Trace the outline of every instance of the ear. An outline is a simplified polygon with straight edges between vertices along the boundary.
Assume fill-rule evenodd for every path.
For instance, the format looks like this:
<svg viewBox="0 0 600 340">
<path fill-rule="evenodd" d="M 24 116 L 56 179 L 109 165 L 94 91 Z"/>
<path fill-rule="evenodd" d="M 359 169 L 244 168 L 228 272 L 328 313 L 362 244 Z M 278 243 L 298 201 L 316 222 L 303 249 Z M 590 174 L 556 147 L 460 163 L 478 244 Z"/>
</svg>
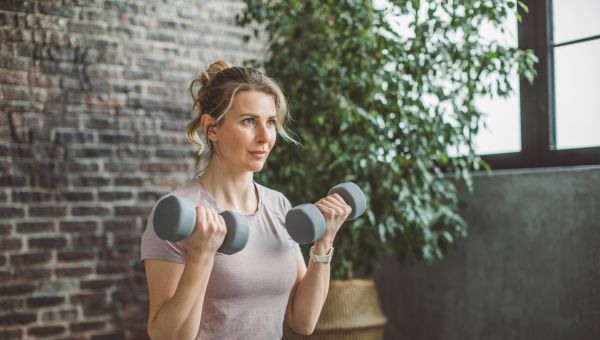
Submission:
<svg viewBox="0 0 600 340">
<path fill-rule="evenodd" d="M 201 116 L 200 121 L 200 125 L 203 131 L 209 140 L 216 142 L 217 140 L 217 136 L 214 130 L 215 130 L 216 126 L 216 119 L 211 116 L 211 115 L 207 113 L 203 113 Z"/>
</svg>

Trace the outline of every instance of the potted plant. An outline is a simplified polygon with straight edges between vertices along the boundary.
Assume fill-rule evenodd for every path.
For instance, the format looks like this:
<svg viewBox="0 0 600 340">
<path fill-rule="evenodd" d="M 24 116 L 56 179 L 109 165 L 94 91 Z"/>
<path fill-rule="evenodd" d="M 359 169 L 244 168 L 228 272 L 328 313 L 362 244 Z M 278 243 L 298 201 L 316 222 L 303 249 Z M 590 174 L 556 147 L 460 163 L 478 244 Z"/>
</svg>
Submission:
<svg viewBox="0 0 600 340">
<path fill-rule="evenodd" d="M 299 138 L 304 147 L 281 143 L 273 150 L 269 164 L 257 177 L 260 182 L 284 192 L 294 205 L 318 200 L 335 184 L 346 181 L 356 182 L 369 198 L 365 216 L 344 226 L 335 241 L 335 258 L 332 264 L 332 286 L 340 284 L 337 280 L 370 279 L 384 255 L 395 254 L 400 260 L 409 255 L 428 262 L 442 259 L 446 247 L 467 234 L 467 225 L 459 213 L 456 183 L 443 173 L 453 173 L 456 181 L 464 181 L 472 191 L 470 172 L 487 166 L 474 151 L 473 140 L 478 132 L 483 113 L 473 104 L 478 96 L 506 96 L 511 93 L 510 74 L 515 70 L 532 82 L 535 75 L 534 65 L 537 60 L 532 51 L 519 49 L 481 36 L 478 31 L 483 22 L 499 28 L 509 14 L 516 13 L 517 18 L 528 9 L 520 0 L 478 1 L 412 0 L 374 5 L 372 1 L 279 1 L 245 0 L 246 7 L 237 18 L 238 24 L 252 29 L 254 37 L 263 37 L 268 42 L 266 59 L 248 61 L 279 81 L 288 94 L 294 120 L 289 127 Z M 329 297 L 315 332 L 322 331 L 324 315 L 328 315 Z"/>
</svg>

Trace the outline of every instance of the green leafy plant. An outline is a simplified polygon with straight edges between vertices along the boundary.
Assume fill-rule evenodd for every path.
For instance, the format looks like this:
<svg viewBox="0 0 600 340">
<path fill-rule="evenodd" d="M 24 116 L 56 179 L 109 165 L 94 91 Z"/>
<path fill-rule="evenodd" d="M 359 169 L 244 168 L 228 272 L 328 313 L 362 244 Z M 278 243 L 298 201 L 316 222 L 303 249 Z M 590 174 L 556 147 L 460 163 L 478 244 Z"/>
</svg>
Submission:
<svg viewBox="0 0 600 340">
<path fill-rule="evenodd" d="M 527 7 L 519 1 L 451 1 L 443 0 L 417 1 L 395 1 L 377 6 L 366 0 L 321 1 L 245 0 L 246 8 L 237 18 L 238 24 L 249 29 L 255 37 L 264 38 L 268 44 L 268 54 L 264 60 L 249 60 L 247 64 L 262 68 L 266 73 L 279 81 L 288 94 L 294 119 L 289 128 L 298 136 L 303 147 L 282 143 L 275 148 L 266 167 L 258 176 L 260 181 L 285 193 L 294 204 L 313 202 L 325 195 L 329 187 L 340 182 L 353 181 L 361 187 L 368 198 L 368 210 L 363 217 L 343 227 L 336 239 L 332 275 L 335 279 L 371 275 L 384 255 L 395 253 L 400 259 L 410 254 L 419 259 L 430 261 L 442 259 L 446 247 L 460 237 L 466 236 L 467 226 L 460 214 L 456 182 L 464 181 L 472 191 L 471 171 L 488 167 L 474 151 L 473 140 L 478 133 L 482 114 L 475 105 L 476 96 L 508 96 L 512 91 L 510 76 L 514 70 L 532 82 L 537 60 L 532 51 L 519 49 L 484 37 L 478 31 L 484 23 L 499 28 L 509 13 L 527 13 Z"/>
</svg>

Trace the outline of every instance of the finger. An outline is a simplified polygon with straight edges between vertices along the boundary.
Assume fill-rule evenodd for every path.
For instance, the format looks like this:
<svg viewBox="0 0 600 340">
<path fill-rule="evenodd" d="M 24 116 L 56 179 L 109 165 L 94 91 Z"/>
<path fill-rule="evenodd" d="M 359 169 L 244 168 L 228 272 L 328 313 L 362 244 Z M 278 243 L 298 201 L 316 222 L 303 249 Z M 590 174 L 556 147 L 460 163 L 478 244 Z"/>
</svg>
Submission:
<svg viewBox="0 0 600 340">
<path fill-rule="evenodd" d="M 347 205 L 344 207 L 344 211 L 346 215 L 347 216 L 348 216 L 352 213 L 353 209 L 351 206 Z"/>
<path fill-rule="evenodd" d="M 217 230 L 220 229 L 219 226 L 219 216 L 220 216 L 216 210 L 212 208 L 209 211 L 210 219 L 209 219 L 211 226 L 213 230 Z"/>
<path fill-rule="evenodd" d="M 338 207 L 342 207 L 346 204 L 340 196 L 336 194 L 325 197 L 321 202 L 325 204 L 329 207 L 335 208 L 336 211 L 339 211 Z"/>
<path fill-rule="evenodd" d="M 327 196 L 327 197 L 340 203 L 341 204 L 348 204 L 345 201 L 339 194 L 335 193 L 334 194 Z"/>
<path fill-rule="evenodd" d="M 345 203 L 341 203 L 337 201 L 332 201 L 334 202 L 328 201 L 322 203 L 334 211 L 336 215 L 341 215 L 342 217 L 345 213 L 345 211 L 344 207 Z"/>
<path fill-rule="evenodd" d="M 314 205 L 321 211 L 321 213 L 327 217 L 330 217 L 334 215 L 336 211 L 329 206 L 327 204 L 326 206 L 324 202 L 321 202 Z"/>
<path fill-rule="evenodd" d="M 205 230 L 208 231 L 212 232 L 215 229 L 214 216 L 213 210 L 210 208 L 206 207 L 205 210 L 206 221 L 205 224 Z"/>
<path fill-rule="evenodd" d="M 324 202 L 321 202 L 322 205 L 330 209 L 337 211 L 337 207 L 338 203 L 334 201 L 334 202 L 326 200 L 322 201 Z"/>
<path fill-rule="evenodd" d="M 222 231 L 226 232 L 227 231 L 225 221 L 222 215 L 218 215 L 218 219 L 221 231 Z"/>
<path fill-rule="evenodd" d="M 211 209 L 207 207 L 204 208 L 206 221 L 208 223 L 210 223 L 212 219 Z"/>
<path fill-rule="evenodd" d="M 204 207 L 200 206 L 199 206 L 197 207 L 196 208 L 196 219 L 197 225 L 204 226 L 206 222 L 206 215 Z"/>
<path fill-rule="evenodd" d="M 350 214 L 352 211 L 352 207 L 346 203 L 340 195 L 336 193 L 332 194 L 333 195 L 327 196 L 332 200 L 334 200 L 339 203 L 339 206 L 342 207 L 344 215 L 345 213 Z"/>
<path fill-rule="evenodd" d="M 216 230 L 221 231 L 222 227 L 223 227 L 222 218 L 222 217 L 217 211 L 213 210 L 212 212 L 213 216 L 213 223 Z"/>
</svg>

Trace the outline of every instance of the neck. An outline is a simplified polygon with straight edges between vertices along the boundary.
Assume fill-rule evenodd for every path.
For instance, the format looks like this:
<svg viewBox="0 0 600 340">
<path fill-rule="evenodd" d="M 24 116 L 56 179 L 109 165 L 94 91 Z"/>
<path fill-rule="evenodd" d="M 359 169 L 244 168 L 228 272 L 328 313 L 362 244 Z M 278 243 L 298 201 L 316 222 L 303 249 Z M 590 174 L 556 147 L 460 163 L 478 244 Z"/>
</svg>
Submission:
<svg viewBox="0 0 600 340">
<path fill-rule="evenodd" d="M 258 198 L 253 181 L 253 173 L 248 171 L 240 172 L 222 164 L 218 159 L 213 158 L 210 162 L 205 172 L 200 176 L 197 179 L 216 201 L 217 205 L 225 210 L 229 210 L 247 214 L 254 213 L 258 207 Z"/>
</svg>

